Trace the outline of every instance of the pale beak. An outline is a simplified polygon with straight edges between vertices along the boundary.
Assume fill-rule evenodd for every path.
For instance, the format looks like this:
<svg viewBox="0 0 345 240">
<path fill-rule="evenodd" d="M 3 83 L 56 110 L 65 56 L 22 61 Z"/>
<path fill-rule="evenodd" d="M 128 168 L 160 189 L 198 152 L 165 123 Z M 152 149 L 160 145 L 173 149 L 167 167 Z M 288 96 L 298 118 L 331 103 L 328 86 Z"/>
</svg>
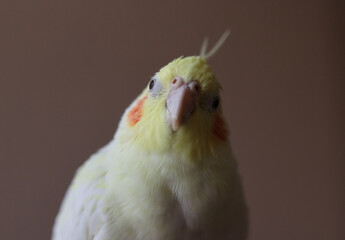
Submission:
<svg viewBox="0 0 345 240">
<path fill-rule="evenodd" d="M 177 131 L 180 125 L 181 125 L 191 116 L 194 111 L 196 107 L 196 103 L 198 95 L 199 95 L 201 90 L 200 85 L 197 81 L 192 81 L 186 82 L 180 77 L 176 77 L 171 81 L 170 91 L 167 98 L 166 102 L 167 110 L 167 120 L 173 131 Z"/>
</svg>

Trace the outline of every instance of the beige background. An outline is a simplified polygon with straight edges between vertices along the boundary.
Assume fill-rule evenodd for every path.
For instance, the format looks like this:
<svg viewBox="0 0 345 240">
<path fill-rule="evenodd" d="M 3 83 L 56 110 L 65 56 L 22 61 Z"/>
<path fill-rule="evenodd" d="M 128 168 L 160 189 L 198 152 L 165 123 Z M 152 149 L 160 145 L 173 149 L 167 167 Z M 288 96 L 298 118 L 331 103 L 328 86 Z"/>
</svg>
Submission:
<svg viewBox="0 0 345 240">
<path fill-rule="evenodd" d="M 344 92 L 345 88 L 344 79 L 344 1 L 176 1 L 104 1 L 0 0 L 0 239 L 49 239 L 53 222 L 62 198 L 76 168 L 94 152 L 112 138 L 122 113 L 131 101 L 146 85 L 151 75 L 177 56 L 198 54 L 204 36 L 209 36 L 212 45 L 228 27 L 232 30 L 230 39 L 210 62 L 224 88 L 223 97 L 226 117 L 230 125 L 232 145 L 239 162 L 250 210 L 251 227 L 250 240 L 292 240 L 345 239 L 345 211 Z"/>
</svg>

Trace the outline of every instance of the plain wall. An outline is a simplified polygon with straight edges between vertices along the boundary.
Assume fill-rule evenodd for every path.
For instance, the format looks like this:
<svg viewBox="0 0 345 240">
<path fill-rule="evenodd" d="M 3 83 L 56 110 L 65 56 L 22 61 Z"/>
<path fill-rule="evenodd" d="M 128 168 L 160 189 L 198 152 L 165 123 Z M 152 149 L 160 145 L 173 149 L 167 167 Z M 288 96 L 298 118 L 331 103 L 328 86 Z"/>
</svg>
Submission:
<svg viewBox="0 0 345 240">
<path fill-rule="evenodd" d="M 223 87 L 222 97 L 225 115 L 230 126 L 232 145 L 239 164 L 250 212 L 250 240 L 292 240 L 345 239 L 345 173 L 344 130 L 345 116 L 344 1 L 272 1 L 152 1 L 103 1 L 1 0 L 0 9 L 0 239 L 49 239 L 54 219 L 64 194 L 77 167 L 93 153 L 111 139 L 124 110 L 146 85 L 153 74 L 173 59 L 180 56 L 197 55 L 204 37 L 210 37 L 210 45 L 214 44 L 226 29 L 231 29 L 232 35 L 210 63 Z"/>
</svg>

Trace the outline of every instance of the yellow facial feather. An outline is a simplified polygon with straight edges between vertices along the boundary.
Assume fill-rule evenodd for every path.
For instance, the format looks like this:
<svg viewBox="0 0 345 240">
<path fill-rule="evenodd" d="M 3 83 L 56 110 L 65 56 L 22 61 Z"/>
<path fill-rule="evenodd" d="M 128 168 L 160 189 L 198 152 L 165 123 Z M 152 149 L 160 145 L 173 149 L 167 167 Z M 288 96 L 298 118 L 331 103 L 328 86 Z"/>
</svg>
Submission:
<svg viewBox="0 0 345 240">
<path fill-rule="evenodd" d="M 205 102 L 212 101 L 214 97 L 218 97 L 221 87 L 214 74 L 209 66 L 204 59 L 198 56 L 194 56 L 185 58 L 181 57 L 176 59 L 161 69 L 155 76 L 156 80 L 161 86 L 158 94 L 151 94 L 147 86 L 142 93 L 129 108 L 125 114 L 125 118 L 118 134 L 123 143 L 134 144 L 144 150 L 160 153 L 172 151 L 181 153 L 182 156 L 193 161 L 198 161 L 216 154 L 215 148 L 224 142 L 224 139 L 219 139 L 215 133 L 215 117 L 222 118 L 221 106 L 213 112 L 203 109 L 201 105 Z M 177 76 L 182 78 L 186 81 L 190 81 L 195 80 L 199 82 L 201 87 L 201 93 L 195 110 L 192 116 L 175 132 L 172 131 L 166 120 L 166 100 L 169 90 L 171 82 Z M 224 125 L 221 130 L 227 131 Z"/>
<path fill-rule="evenodd" d="M 218 92 L 221 87 L 216 79 L 214 74 L 209 66 L 203 58 L 198 56 L 192 56 L 185 58 L 181 57 L 174 60 L 170 63 L 161 69 L 156 75 L 160 81 L 164 84 L 164 86 L 168 89 L 170 85 L 172 79 L 177 76 L 182 77 L 186 81 L 197 80 L 201 85 L 202 90 L 202 94 L 218 94 Z"/>
</svg>

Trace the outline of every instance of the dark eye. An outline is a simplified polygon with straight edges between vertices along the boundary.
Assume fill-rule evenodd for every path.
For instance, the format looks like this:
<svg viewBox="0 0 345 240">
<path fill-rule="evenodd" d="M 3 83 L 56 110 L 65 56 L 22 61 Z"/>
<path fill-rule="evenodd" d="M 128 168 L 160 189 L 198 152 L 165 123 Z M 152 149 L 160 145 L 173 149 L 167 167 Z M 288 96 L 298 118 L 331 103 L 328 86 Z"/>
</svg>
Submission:
<svg viewBox="0 0 345 240">
<path fill-rule="evenodd" d="M 149 88 L 150 90 L 154 87 L 155 83 L 155 79 L 152 79 L 149 84 Z"/>
<path fill-rule="evenodd" d="M 219 105 L 219 97 L 215 97 L 213 101 L 212 106 L 214 109 L 217 109 Z"/>
</svg>

